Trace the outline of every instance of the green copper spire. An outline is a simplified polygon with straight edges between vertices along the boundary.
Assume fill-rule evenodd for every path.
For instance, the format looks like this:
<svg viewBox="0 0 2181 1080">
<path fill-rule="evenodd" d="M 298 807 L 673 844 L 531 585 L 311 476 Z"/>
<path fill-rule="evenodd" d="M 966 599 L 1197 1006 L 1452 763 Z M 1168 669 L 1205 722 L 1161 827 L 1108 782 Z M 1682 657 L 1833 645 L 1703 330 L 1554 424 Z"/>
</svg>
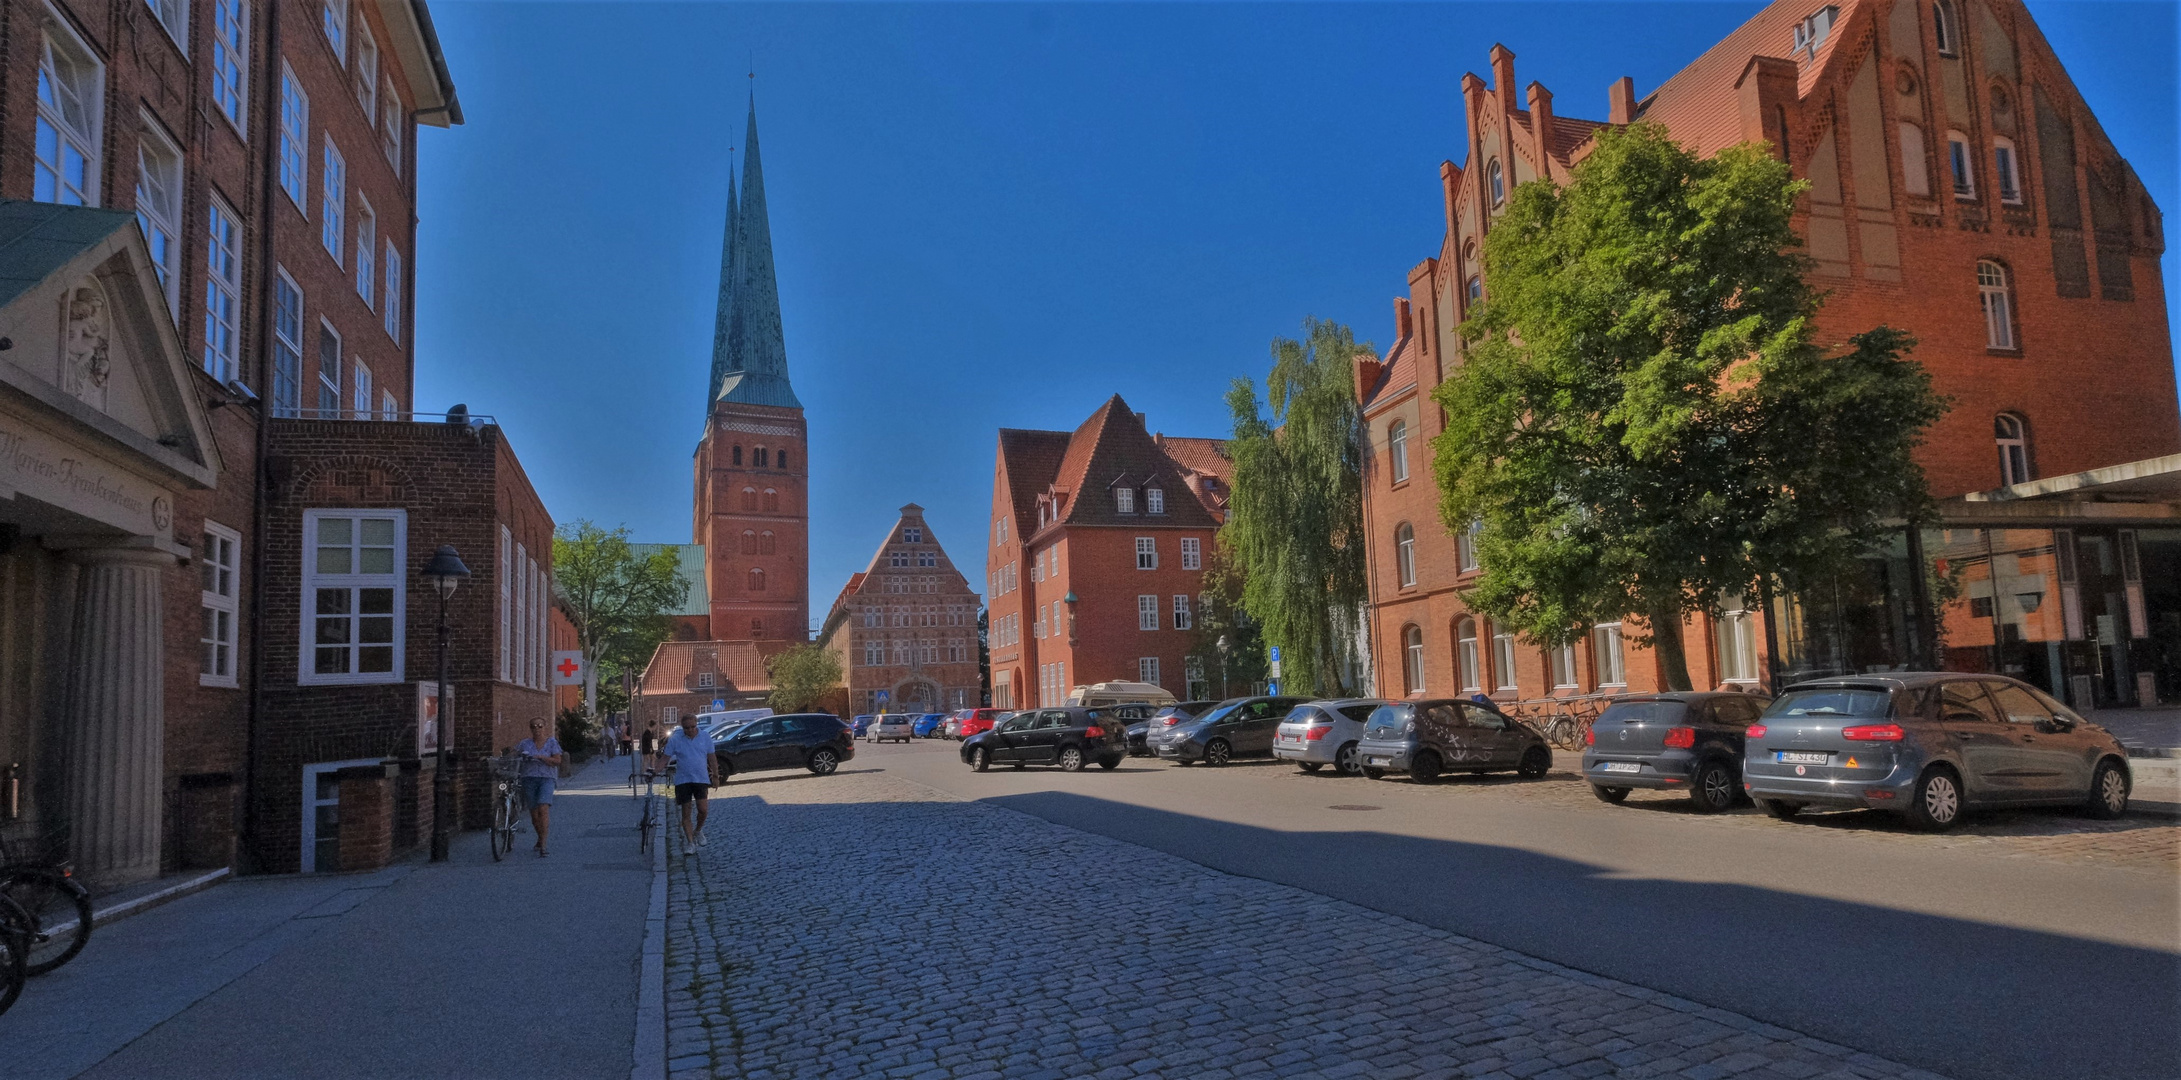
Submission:
<svg viewBox="0 0 2181 1080">
<path fill-rule="evenodd" d="M 720 387 L 730 368 L 728 345 L 736 279 L 734 253 L 738 222 L 736 184 L 733 170 L 731 166 L 716 309 L 715 328 L 708 393 L 706 399 L 708 412 L 710 402 L 717 398 Z"/>
<path fill-rule="evenodd" d="M 714 400 L 796 409 L 802 408 L 788 380 L 782 322 L 762 176 L 753 95 L 747 125 L 740 206 L 736 212 L 732 259 L 735 269 L 726 342 L 726 367 Z"/>
</svg>

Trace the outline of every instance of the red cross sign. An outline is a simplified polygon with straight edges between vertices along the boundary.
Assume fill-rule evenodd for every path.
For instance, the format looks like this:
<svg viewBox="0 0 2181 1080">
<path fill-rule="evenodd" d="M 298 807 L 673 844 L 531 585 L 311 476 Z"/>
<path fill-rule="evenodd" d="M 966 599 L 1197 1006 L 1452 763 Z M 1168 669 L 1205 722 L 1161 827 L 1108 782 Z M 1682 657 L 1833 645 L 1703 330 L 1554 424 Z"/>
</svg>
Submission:
<svg viewBox="0 0 2181 1080">
<path fill-rule="evenodd" d="M 585 666 L 581 651 L 555 651 L 550 666 L 554 685 L 583 685 Z"/>
</svg>

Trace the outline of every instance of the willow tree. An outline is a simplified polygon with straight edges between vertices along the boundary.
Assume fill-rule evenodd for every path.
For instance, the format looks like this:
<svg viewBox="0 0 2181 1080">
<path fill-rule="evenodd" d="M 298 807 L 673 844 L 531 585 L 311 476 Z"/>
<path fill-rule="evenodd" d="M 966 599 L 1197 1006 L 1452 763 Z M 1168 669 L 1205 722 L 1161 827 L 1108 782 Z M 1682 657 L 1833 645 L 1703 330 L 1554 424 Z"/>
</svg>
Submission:
<svg viewBox="0 0 2181 1080">
<path fill-rule="evenodd" d="M 1250 380 L 1237 378 L 1226 397 L 1235 425 L 1228 449 L 1234 463 L 1229 515 L 1219 537 L 1244 579 L 1241 602 L 1268 644 L 1283 648 L 1281 681 L 1284 692 L 1322 694 L 1353 690 L 1351 658 L 1367 593 L 1362 520 L 1360 411 L 1353 387 L 1353 361 L 1369 347 L 1357 345 L 1348 327 L 1306 318 L 1303 341 L 1275 338 L 1267 383 L 1268 417 Z"/>
<path fill-rule="evenodd" d="M 1657 124 L 1605 131 L 1565 186 L 1536 182 L 1519 186 L 1484 245 L 1488 302 L 1462 327 L 1466 360 L 1434 393 L 1449 422 L 1432 444 L 1443 518 L 1451 530 L 1478 523 L 1481 576 L 1468 602 L 1540 642 L 1568 641 L 1585 624 L 1633 615 L 1644 623 L 1671 689 L 1691 687 L 1681 629 L 1686 615 L 1718 612 L 1722 595 L 1763 595 L 1772 581 L 1810 581 L 1841 570 L 1930 503 L 1913 451 L 1944 408 L 1904 334 L 1881 326 L 1826 347 L 1812 326 L 1822 296 L 1810 287 L 1791 216 L 1805 186 L 1760 143 L 1701 158 L 1680 147 Z"/>
</svg>

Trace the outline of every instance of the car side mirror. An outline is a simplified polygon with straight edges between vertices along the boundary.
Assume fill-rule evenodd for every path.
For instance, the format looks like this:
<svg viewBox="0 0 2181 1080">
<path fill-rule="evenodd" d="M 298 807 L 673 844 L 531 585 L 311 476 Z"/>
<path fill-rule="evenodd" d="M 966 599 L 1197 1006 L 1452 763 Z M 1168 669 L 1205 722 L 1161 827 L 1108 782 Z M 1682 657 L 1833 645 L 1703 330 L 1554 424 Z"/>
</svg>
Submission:
<svg viewBox="0 0 2181 1080">
<path fill-rule="evenodd" d="M 2048 734 L 2059 733 L 2064 733 L 2072 729 L 2072 723 L 2066 720 L 2058 718 L 2043 718 L 2035 721 L 2034 726 L 2039 732 Z"/>
</svg>

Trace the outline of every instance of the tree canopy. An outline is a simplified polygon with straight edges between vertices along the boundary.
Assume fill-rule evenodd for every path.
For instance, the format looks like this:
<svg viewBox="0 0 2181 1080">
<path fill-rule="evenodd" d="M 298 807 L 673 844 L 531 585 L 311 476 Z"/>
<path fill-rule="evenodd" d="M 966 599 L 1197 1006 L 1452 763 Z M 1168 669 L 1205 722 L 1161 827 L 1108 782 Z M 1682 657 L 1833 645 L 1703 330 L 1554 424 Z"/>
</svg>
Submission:
<svg viewBox="0 0 2181 1080">
<path fill-rule="evenodd" d="M 843 673 L 839 657 L 829 649 L 815 644 L 796 645 L 772 657 L 766 662 L 772 688 L 767 704 L 776 712 L 787 713 L 804 711 L 816 705 L 831 691 L 841 686 Z"/>
<path fill-rule="evenodd" d="M 1905 334 L 1880 325 L 1833 346 L 1817 342 L 1812 321 L 1823 297 L 1810 286 L 1791 216 L 1804 185 L 1762 144 L 1741 145 L 1703 159 L 1678 146 L 1657 124 L 1606 130 L 1567 184 L 1529 183 L 1518 187 L 1485 242 L 1487 302 L 1462 328 L 1463 362 L 1434 392 L 1449 421 L 1432 445 L 1444 521 L 1455 531 L 1478 522 L 1481 576 L 1468 602 L 1540 642 L 1568 641 L 1584 624 L 1634 615 L 1644 620 L 1673 689 L 1690 687 L 1680 628 L 1685 614 L 1718 611 L 1721 598 L 1840 571 L 1901 519 L 1915 520 L 1930 504 L 1924 477 L 1912 454 L 1943 409 Z"/>
<path fill-rule="evenodd" d="M 1243 580 L 1241 604 L 1261 629 L 1265 643 L 1283 647 L 1282 692 L 1324 695 L 1353 689 L 1355 642 L 1367 589 L 1363 547 L 1360 412 L 1353 385 L 1353 361 L 1370 346 L 1357 344 L 1347 326 L 1306 318 L 1303 341 L 1276 338 L 1272 345 L 1273 366 L 1266 382 L 1268 417 L 1250 380 L 1237 378 L 1226 396 L 1235 424 L 1228 450 L 1235 464 L 1228 518 L 1219 535 Z"/>
<path fill-rule="evenodd" d="M 641 554 L 630 544 L 626 526 L 607 531 L 586 519 L 561 525 L 553 540 L 554 588 L 574 625 L 589 668 L 586 690 L 586 709 L 596 713 L 596 689 L 601 666 L 620 671 L 639 672 L 659 643 L 672 634 L 668 612 L 685 602 L 688 586 L 678 573 L 676 556 L 668 550 Z"/>
</svg>

